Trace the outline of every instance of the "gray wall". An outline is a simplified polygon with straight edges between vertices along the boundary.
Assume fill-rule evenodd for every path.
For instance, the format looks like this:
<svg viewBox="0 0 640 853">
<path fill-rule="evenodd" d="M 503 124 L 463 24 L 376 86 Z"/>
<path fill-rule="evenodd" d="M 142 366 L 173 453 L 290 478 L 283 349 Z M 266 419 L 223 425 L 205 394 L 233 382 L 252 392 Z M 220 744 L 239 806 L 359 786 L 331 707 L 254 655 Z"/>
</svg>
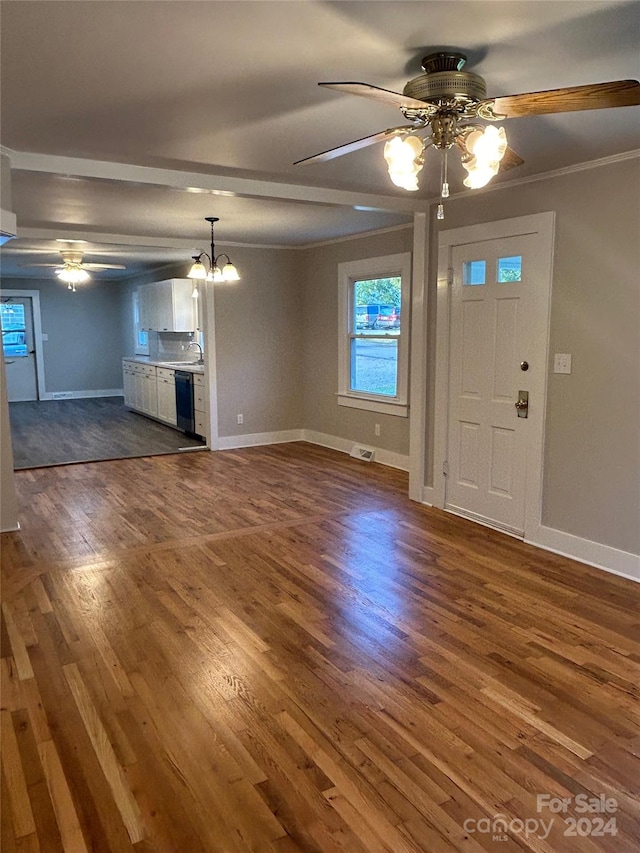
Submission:
<svg viewBox="0 0 640 853">
<path fill-rule="evenodd" d="M 432 332 L 435 320 L 435 286 L 437 263 L 437 231 L 546 211 L 556 211 L 555 253 L 552 296 L 543 496 L 543 525 L 637 554 L 640 550 L 640 163 L 637 158 L 517 186 L 448 201 L 445 222 L 441 223 L 431 217 L 430 319 Z M 553 352 L 572 353 L 573 360 L 571 376 L 552 374 Z M 431 441 L 433 422 L 433 406 L 431 401 L 426 431 Z M 429 371 L 428 388 L 433 393 L 433 370 Z M 428 362 L 433 366 L 433 350 Z"/>
<path fill-rule="evenodd" d="M 233 261 L 241 275 L 241 282 L 215 285 L 215 311 L 219 433 L 220 437 L 302 428 L 302 284 L 299 267 L 299 253 L 291 250 L 232 248 Z M 243 425 L 236 424 L 239 412 L 245 417 Z"/>
<path fill-rule="evenodd" d="M 338 379 L 338 264 L 350 261 L 404 252 L 412 251 L 413 227 L 305 250 L 301 254 L 300 261 L 301 279 L 303 283 L 303 385 L 303 422 L 305 428 L 403 454 L 408 454 L 409 446 L 408 418 L 339 406 L 337 401 Z M 382 431 L 379 437 L 374 434 L 374 423 L 379 423 Z"/>
<path fill-rule="evenodd" d="M 0 283 L 2 289 L 39 290 L 43 334 L 48 334 L 48 340 L 43 342 L 45 384 L 47 392 L 70 391 L 90 391 L 122 388 L 120 309 L 120 290 L 118 284 L 95 280 L 79 287 L 75 293 L 70 292 L 65 284 L 51 279 L 29 278 L 4 279 Z"/>
</svg>

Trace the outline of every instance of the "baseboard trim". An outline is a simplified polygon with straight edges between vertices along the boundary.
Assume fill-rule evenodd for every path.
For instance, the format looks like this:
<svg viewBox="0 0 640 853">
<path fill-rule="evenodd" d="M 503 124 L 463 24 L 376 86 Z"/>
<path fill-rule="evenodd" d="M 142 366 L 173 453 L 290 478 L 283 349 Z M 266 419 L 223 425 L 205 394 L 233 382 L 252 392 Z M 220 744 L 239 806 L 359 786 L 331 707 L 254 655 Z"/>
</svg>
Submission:
<svg viewBox="0 0 640 853">
<path fill-rule="evenodd" d="M 530 544 L 563 556 L 568 557 L 619 576 L 640 583 L 640 556 L 570 534 L 566 532 L 541 525 L 530 535 L 526 535 L 524 541 Z"/>
<path fill-rule="evenodd" d="M 539 525 L 533 532 L 524 536 L 522 541 L 548 552 L 554 553 L 635 582 L 640 582 L 640 556 L 589 540 L 549 527 Z M 434 506 L 435 489 L 429 486 L 423 486 L 421 504 L 430 507 Z M 462 515 L 446 508 L 447 512 L 475 523 L 481 523 L 466 515 Z M 492 528 L 511 536 L 507 531 Z"/>
<path fill-rule="evenodd" d="M 302 440 L 345 453 L 350 453 L 353 445 L 358 443 L 358 441 L 310 430 L 302 430 L 304 435 Z M 386 466 L 408 471 L 409 467 L 409 459 L 407 455 L 400 454 L 396 452 L 374 447 L 375 453 L 373 461 Z M 366 446 L 372 446 L 368 442 Z"/>
<path fill-rule="evenodd" d="M 299 429 L 288 430 L 230 436 L 222 436 L 218 438 L 217 446 L 217 450 L 236 449 L 246 447 L 293 442 L 304 440 L 303 434 L 304 430 Z"/>
<path fill-rule="evenodd" d="M 98 398 L 103 397 L 124 396 L 123 388 L 117 388 L 115 389 L 103 389 L 93 390 L 71 391 L 47 392 L 41 395 L 40 401 L 53 401 L 71 399 Z"/>
<path fill-rule="evenodd" d="M 305 429 L 289 430 L 219 437 L 216 449 L 221 450 L 236 449 L 245 447 L 304 441 L 348 454 L 356 442 L 353 440 Z M 375 447 L 374 461 L 386 466 L 408 471 L 409 463 L 408 456 Z"/>
</svg>

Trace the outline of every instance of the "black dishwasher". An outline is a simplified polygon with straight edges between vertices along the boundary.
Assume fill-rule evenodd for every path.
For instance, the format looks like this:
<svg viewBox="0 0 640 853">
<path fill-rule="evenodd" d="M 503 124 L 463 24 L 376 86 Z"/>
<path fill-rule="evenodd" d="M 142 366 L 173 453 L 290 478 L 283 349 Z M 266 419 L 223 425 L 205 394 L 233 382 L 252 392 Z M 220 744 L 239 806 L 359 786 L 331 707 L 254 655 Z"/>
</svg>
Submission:
<svg viewBox="0 0 640 853">
<path fill-rule="evenodd" d="M 194 416 L 193 374 L 188 371 L 175 370 L 175 377 L 177 426 L 188 433 L 193 433 L 195 425 Z"/>
</svg>

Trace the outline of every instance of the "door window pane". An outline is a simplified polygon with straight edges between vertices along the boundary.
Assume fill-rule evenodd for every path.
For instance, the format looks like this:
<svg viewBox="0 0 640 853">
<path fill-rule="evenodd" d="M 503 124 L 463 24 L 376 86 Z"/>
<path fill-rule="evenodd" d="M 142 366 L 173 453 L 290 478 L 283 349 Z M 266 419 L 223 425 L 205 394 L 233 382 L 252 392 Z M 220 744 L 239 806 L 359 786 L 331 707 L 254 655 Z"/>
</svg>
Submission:
<svg viewBox="0 0 640 853">
<path fill-rule="evenodd" d="M 10 302 L 0 304 L 0 319 L 2 330 L 2 341 L 5 358 L 25 357 L 28 355 L 26 336 L 25 306 L 21 304 L 14 304 Z"/>
<path fill-rule="evenodd" d="M 463 263 L 463 286 L 474 285 L 484 285 L 486 281 L 486 260 L 475 260 L 473 261 L 468 261 Z"/>
<path fill-rule="evenodd" d="M 522 267 L 522 256 L 512 256 L 498 259 L 497 268 L 497 283 L 521 281 Z"/>
<path fill-rule="evenodd" d="M 391 338 L 383 338 L 369 339 L 357 337 L 351 339 L 351 390 L 380 395 L 395 397 L 397 392 L 398 340 Z"/>
</svg>

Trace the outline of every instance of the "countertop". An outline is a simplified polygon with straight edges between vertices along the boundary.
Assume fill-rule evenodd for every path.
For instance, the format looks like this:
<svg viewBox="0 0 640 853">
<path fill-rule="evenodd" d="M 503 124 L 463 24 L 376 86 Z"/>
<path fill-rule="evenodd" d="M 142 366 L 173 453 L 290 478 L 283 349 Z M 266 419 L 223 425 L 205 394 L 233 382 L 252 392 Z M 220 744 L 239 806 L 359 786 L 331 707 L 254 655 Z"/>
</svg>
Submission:
<svg viewBox="0 0 640 853">
<path fill-rule="evenodd" d="M 138 355 L 134 355 L 123 358 L 123 361 L 135 362 L 176 370 L 182 370 L 194 373 L 204 374 L 204 365 L 193 362 L 171 362 L 154 359 L 148 356 Z"/>
</svg>

